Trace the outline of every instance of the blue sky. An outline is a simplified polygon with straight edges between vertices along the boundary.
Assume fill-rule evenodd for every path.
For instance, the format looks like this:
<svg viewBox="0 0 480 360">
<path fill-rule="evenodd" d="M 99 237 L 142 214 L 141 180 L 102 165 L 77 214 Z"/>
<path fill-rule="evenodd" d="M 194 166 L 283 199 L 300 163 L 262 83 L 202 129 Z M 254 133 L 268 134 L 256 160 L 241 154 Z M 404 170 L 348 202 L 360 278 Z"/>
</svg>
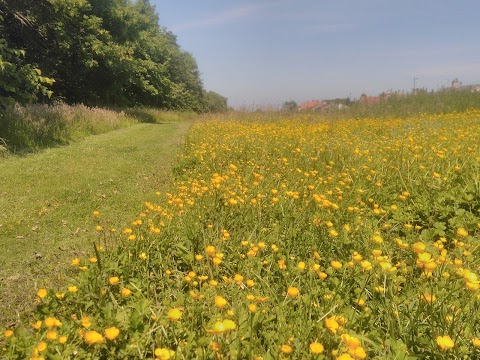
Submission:
<svg viewBox="0 0 480 360">
<path fill-rule="evenodd" d="M 302 101 L 343 97 L 358 98 L 361 94 L 376 95 L 383 91 L 412 90 L 414 79 L 417 87 L 431 89 L 449 86 L 455 77 L 465 84 L 480 83 L 480 1 L 474 0 L 241 0 L 150 0 L 160 17 L 160 24 L 175 34 L 181 47 L 192 54 L 197 61 L 206 88 L 227 97 L 231 106 L 278 105 L 288 100 Z"/>
</svg>

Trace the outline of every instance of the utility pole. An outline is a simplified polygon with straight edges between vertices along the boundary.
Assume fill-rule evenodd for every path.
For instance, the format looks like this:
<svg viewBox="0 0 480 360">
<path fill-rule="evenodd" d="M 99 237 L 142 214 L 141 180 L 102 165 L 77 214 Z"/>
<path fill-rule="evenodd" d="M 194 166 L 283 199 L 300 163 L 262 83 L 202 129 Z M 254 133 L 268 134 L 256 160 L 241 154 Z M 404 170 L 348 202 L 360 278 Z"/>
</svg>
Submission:
<svg viewBox="0 0 480 360">
<path fill-rule="evenodd" d="M 416 92 L 416 80 L 419 80 L 419 78 L 415 77 L 413 79 L 413 93 L 415 96 Z"/>
</svg>

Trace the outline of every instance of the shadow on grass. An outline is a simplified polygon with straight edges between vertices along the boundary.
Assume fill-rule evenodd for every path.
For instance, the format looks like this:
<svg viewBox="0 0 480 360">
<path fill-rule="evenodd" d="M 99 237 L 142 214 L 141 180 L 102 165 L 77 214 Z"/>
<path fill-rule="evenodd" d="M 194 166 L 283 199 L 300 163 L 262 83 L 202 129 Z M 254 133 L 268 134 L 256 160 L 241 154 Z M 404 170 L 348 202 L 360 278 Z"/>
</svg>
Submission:
<svg viewBox="0 0 480 360">
<path fill-rule="evenodd" d="M 153 124 L 158 124 L 158 116 L 157 116 L 150 111 L 146 109 L 134 108 L 130 109 L 125 110 L 125 113 L 129 116 L 133 117 L 139 121 L 139 122 Z"/>
</svg>

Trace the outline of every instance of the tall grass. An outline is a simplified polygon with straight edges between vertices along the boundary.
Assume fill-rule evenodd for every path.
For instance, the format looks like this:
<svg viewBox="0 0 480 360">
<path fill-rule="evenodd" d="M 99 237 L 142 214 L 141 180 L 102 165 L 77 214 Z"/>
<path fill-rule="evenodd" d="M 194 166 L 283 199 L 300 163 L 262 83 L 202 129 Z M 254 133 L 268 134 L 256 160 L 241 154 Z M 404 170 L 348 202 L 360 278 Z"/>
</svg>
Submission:
<svg viewBox="0 0 480 360">
<path fill-rule="evenodd" d="M 12 152 L 31 151 L 55 145 L 60 145 L 84 138 L 89 135 L 102 133 L 134 124 L 138 121 L 124 112 L 97 108 L 92 108 L 82 105 L 68 105 L 64 104 L 46 105 L 37 104 L 25 106 L 18 105 L 6 109 L 0 116 L 0 136 L 4 141 L 4 147 Z"/>
<path fill-rule="evenodd" d="M 172 111 L 153 108 L 141 107 L 136 107 L 124 110 L 127 115 L 136 119 L 141 122 L 148 123 L 165 123 L 170 122 L 183 121 L 189 119 L 196 114 L 193 112 L 178 112 Z"/>
<path fill-rule="evenodd" d="M 445 114 L 455 112 L 462 112 L 471 109 L 476 109 L 480 108 L 480 92 L 446 90 L 434 92 L 421 90 L 414 94 L 396 94 L 382 100 L 376 104 L 363 104 L 357 101 L 347 108 L 329 111 L 329 114 L 333 116 L 355 118 L 388 118 L 392 117 L 405 118 L 417 115 L 421 113 L 436 114 Z"/>
</svg>

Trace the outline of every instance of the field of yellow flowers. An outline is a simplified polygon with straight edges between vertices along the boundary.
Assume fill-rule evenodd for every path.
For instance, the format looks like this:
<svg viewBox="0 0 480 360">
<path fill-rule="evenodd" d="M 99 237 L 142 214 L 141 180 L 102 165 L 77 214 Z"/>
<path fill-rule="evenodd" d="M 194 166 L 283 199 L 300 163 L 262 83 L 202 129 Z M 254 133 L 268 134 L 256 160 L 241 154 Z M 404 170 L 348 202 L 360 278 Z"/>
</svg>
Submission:
<svg viewBox="0 0 480 360">
<path fill-rule="evenodd" d="M 64 289 L 36 289 L 38 305 L 28 327 L 2 330 L 0 358 L 12 359 L 276 359 L 480 359 L 480 265 L 478 255 L 480 240 L 480 110 L 471 111 L 440 115 L 420 115 L 410 119 L 369 119 L 327 120 L 310 115 L 253 114 L 240 120 L 225 116 L 195 122 L 186 140 L 185 150 L 175 169 L 177 187 L 169 193 L 158 195 L 158 203 L 145 203 L 145 211 L 123 229 L 112 229 L 96 210 L 98 236 L 91 257 L 71 260 L 78 273 Z"/>
</svg>

